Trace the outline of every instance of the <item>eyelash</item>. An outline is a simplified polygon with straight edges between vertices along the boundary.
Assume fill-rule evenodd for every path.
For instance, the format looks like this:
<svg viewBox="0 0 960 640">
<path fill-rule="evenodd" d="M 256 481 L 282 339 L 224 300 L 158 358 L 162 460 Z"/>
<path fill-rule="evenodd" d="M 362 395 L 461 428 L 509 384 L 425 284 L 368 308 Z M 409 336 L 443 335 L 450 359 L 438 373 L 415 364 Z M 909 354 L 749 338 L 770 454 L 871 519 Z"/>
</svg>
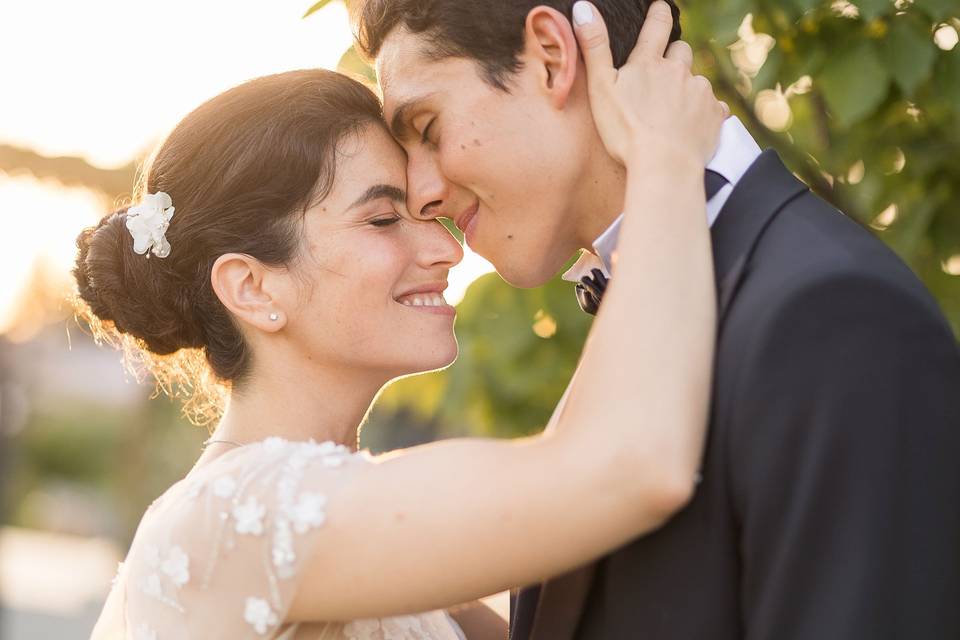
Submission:
<svg viewBox="0 0 960 640">
<path fill-rule="evenodd" d="M 398 215 L 390 218 L 382 218 L 370 221 L 370 224 L 375 227 L 381 228 L 390 226 L 400 221 L 401 219 Z"/>
<path fill-rule="evenodd" d="M 429 133 L 433 125 L 436 121 L 436 118 L 433 118 L 427 125 L 424 129 L 421 135 L 421 142 L 426 145 L 429 141 Z"/>
</svg>

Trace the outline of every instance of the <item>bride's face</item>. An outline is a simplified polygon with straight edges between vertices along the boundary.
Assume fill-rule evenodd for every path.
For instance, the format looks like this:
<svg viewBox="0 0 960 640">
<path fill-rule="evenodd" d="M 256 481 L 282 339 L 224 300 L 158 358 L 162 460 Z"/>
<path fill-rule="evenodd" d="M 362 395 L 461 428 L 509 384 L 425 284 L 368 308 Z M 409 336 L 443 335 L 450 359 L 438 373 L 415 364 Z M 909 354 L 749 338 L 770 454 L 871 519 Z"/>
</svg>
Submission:
<svg viewBox="0 0 960 640">
<path fill-rule="evenodd" d="M 339 151 L 334 186 L 328 196 L 307 211 L 304 221 L 304 247 L 290 274 L 307 285 L 285 326 L 289 336 L 307 357 L 350 369 L 369 370 L 391 377 L 439 368 L 451 364 L 458 353 L 453 329 L 456 310 L 442 299 L 450 268 L 459 263 L 464 254 L 457 240 L 437 221 L 417 221 L 405 209 L 406 156 L 381 125 L 370 125 L 360 134 L 344 140 Z"/>
</svg>

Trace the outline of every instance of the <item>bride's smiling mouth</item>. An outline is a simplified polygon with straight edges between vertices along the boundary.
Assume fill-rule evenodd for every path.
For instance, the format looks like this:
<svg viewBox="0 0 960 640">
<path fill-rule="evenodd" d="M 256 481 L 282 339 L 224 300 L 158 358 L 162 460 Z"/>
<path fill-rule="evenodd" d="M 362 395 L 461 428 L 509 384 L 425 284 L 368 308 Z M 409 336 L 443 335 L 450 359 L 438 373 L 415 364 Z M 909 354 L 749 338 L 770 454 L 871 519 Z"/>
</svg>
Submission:
<svg viewBox="0 0 960 640">
<path fill-rule="evenodd" d="M 450 316 L 456 315 L 456 309 L 447 303 L 442 292 L 448 287 L 448 283 L 445 281 L 425 284 L 414 288 L 394 298 L 394 301 L 412 310 Z"/>
</svg>

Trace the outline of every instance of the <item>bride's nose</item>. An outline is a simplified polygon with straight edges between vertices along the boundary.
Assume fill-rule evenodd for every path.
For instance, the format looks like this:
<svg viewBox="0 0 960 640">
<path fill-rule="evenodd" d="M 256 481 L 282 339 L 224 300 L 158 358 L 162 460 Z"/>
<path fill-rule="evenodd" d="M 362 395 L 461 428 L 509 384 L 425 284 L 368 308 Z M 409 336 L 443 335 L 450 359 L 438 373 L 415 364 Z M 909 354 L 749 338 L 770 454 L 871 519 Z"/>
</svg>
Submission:
<svg viewBox="0 0 960 640">
<path fill-rule="evenodd" d="M 453 235 L 437 220 L 424 222 L 418 231 L 417 256 L 417 262 L 423 268 L 438 267 L 449 269 L 461 262 L 464 256 L 463 248 Z"/>
</svg>

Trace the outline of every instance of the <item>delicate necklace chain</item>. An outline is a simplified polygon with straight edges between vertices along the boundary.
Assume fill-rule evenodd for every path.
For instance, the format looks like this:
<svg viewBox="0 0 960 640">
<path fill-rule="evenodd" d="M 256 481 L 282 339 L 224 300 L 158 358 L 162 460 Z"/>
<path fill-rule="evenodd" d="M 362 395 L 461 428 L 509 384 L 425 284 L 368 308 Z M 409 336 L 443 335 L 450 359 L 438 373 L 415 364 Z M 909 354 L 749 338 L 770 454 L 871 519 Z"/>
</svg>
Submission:
<svg viewBox="0 0 960 640">
<path fill-rule="evenodd" d="M 246 446 L 243 444 L 235 441 L 222 439 L 216 439 L 210 438 L 202 443 L 202 449 L 206 449 L 209 445 L 219 443 L 225 444 L 229 444 L 238 447 Z"/>
</svg>

